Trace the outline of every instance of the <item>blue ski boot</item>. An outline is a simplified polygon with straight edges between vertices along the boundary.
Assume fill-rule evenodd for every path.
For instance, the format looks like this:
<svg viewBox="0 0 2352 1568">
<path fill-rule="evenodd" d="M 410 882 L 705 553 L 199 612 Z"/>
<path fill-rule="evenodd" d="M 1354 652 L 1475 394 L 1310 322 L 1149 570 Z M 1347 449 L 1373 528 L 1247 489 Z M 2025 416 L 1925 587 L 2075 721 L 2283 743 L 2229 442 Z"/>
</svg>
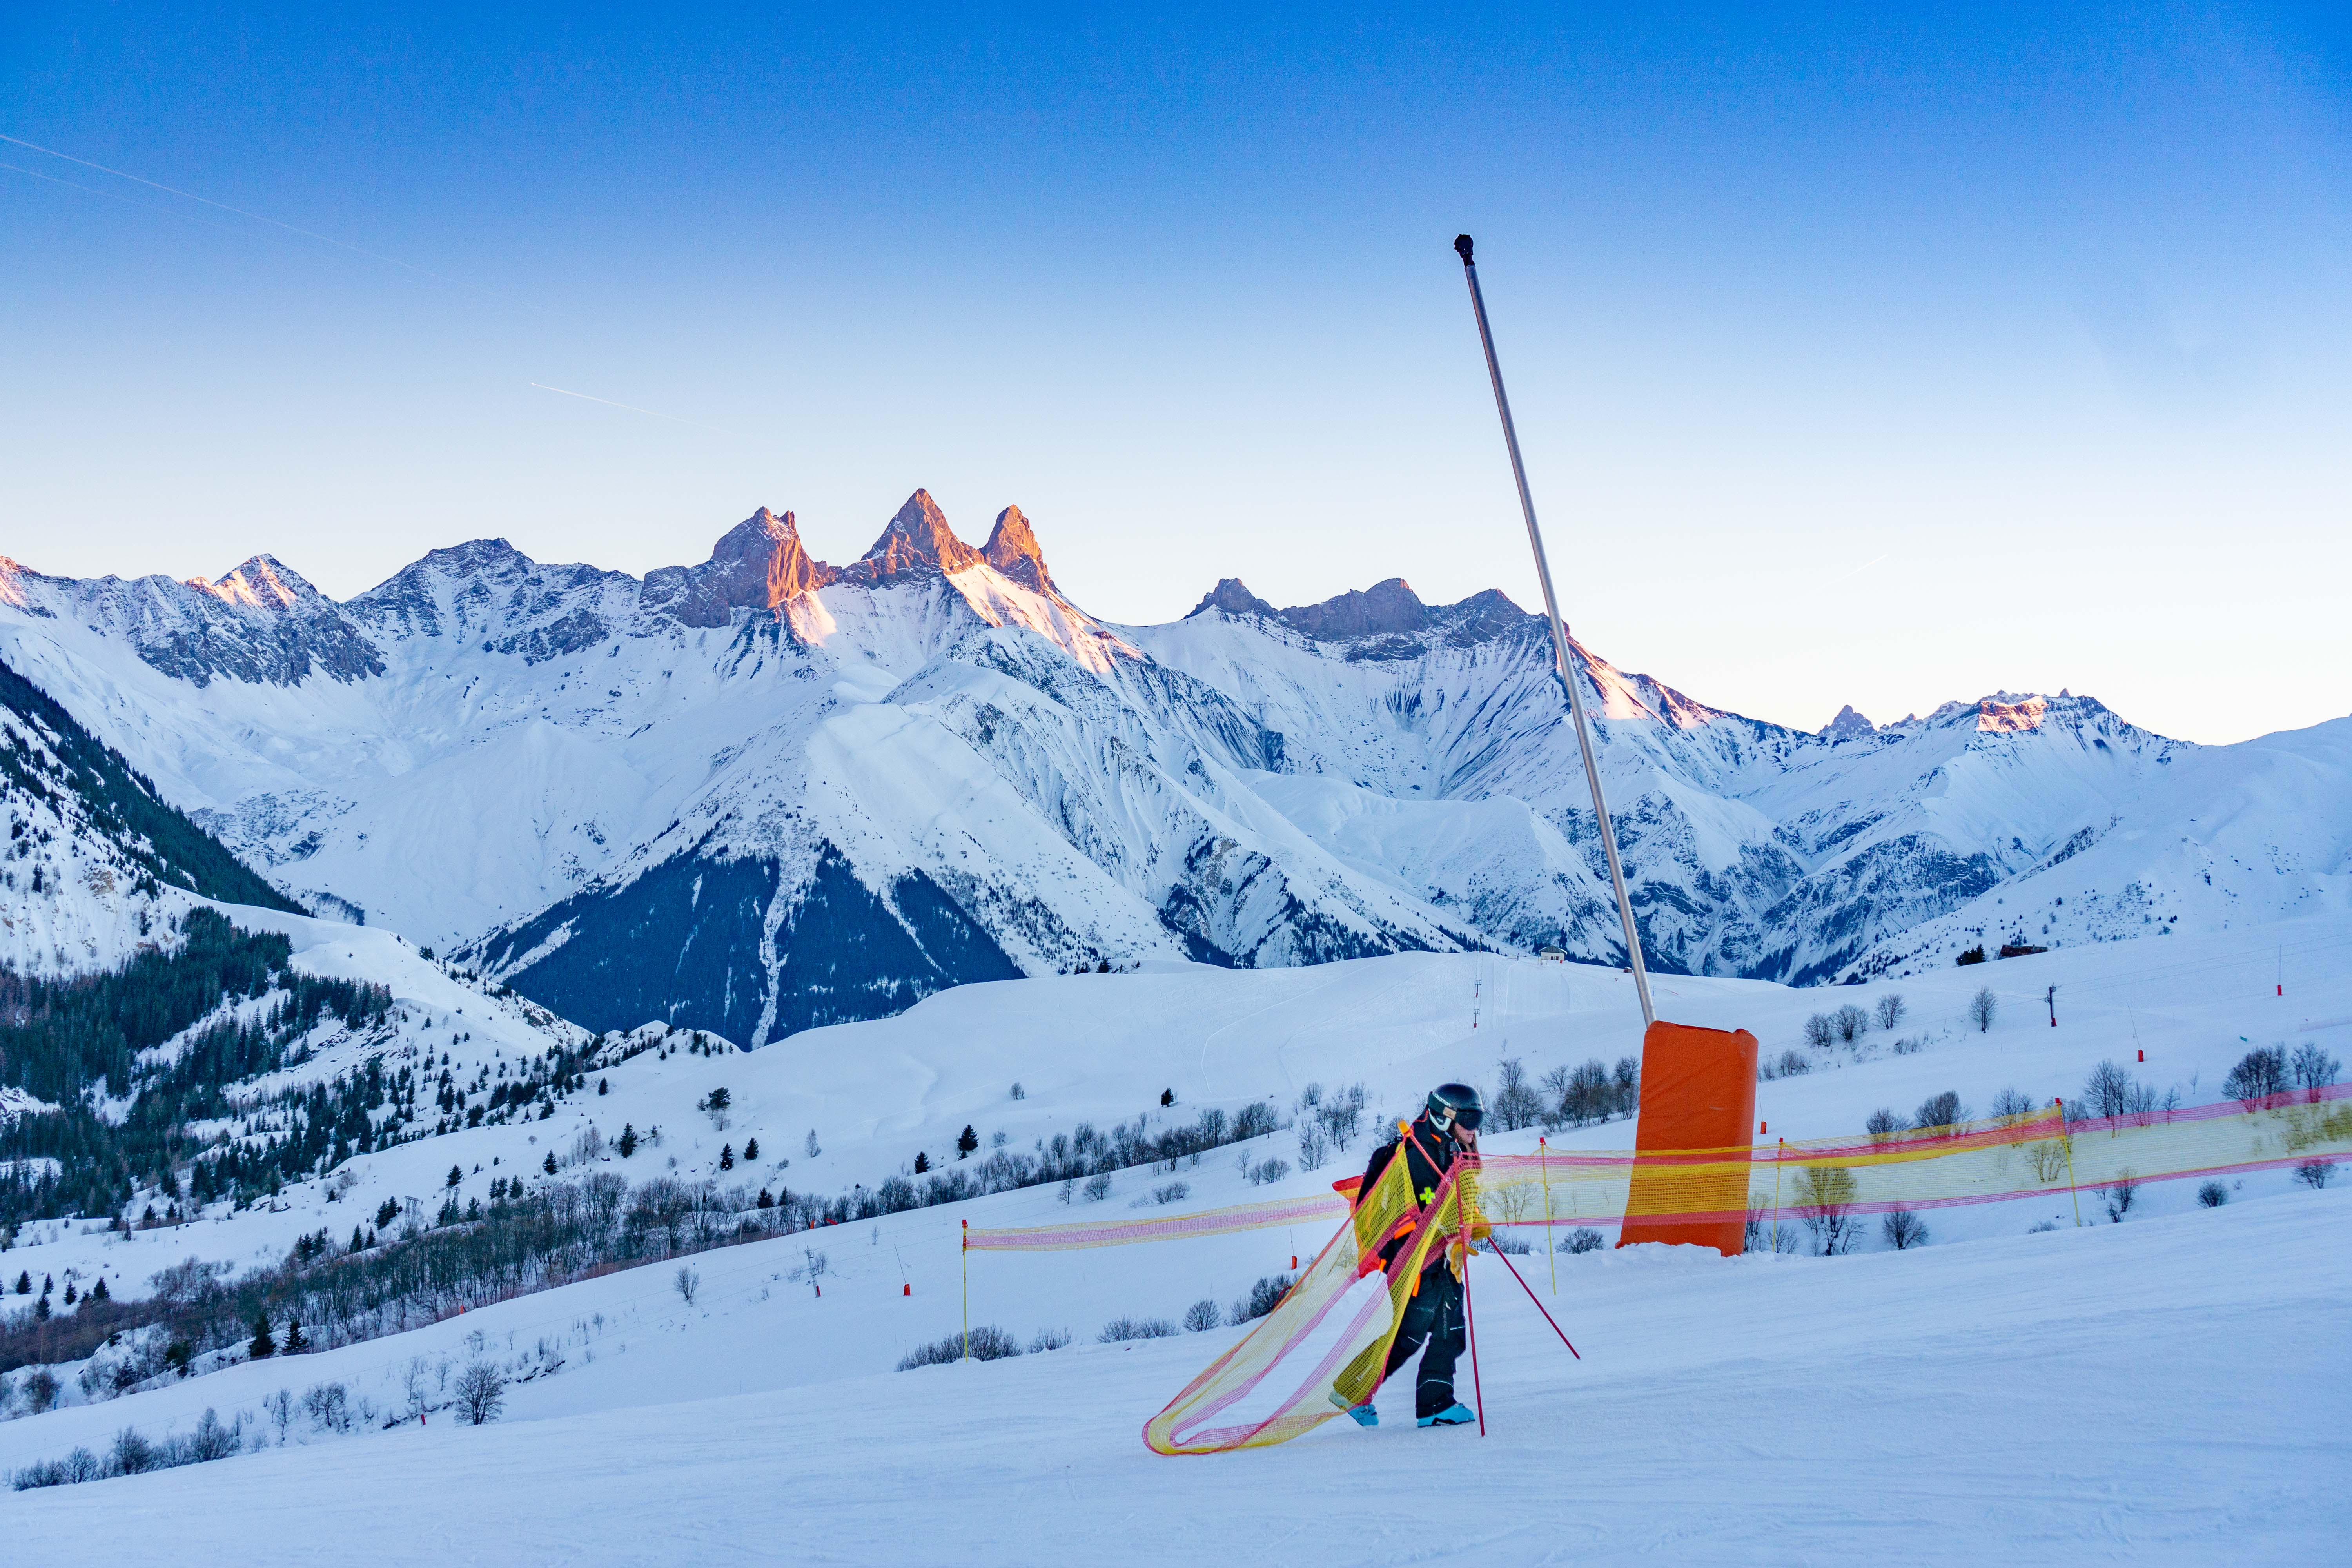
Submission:
<svg viewBox="0 0 2352 1568">
<path fill-rule="evenodd" d="M 1346 1398 L 1334 1389 L 1328 1396 L 1331 1404 L 1342 1410 L 1360 1426 L 1366 1428 L 1377 1427 L 1378 1423 L 1378 1412 L 1370 1402 L 1352 1405 L 1347 1403 Z"/>
<path fill-rule="evenodd" d="M 1476 1419 L 1475 1413 L 1469 1407 L 1457 1401 L 1446 1408 L 1433 1415 L 1420 1416 L 1417 1424 L 1423 1427 L 1473 1424 Z"/>
</svg>

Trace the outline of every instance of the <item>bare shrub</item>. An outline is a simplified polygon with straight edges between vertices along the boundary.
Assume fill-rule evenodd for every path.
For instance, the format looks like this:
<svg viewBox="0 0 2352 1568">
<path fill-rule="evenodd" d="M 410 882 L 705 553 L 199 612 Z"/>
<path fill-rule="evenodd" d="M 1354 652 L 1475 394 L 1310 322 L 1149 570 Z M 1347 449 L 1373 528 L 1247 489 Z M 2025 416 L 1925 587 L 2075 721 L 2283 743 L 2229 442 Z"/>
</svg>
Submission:
<svg viewBox="0 0 2352 1568">
<path fill-rule="evenodd" d="M 501 1414 L 508 1379 L 496 1364 L 484 1358 L 470 1363 L 457 1377 L 453 1389 L 456 1408 L 460 1415 L 471 1425 L 480 1426 L 495 1419 Z"/>
<path fill-rule="evenodd" d="M 331 1382 L 311 1386 L 302 1397 L 302 1409 L 310 1420 L 314 1431 L 343 1433 L 351 1430 L 356 1420 L 347 1387 L 339 1382 Z"/>
<path fill-rule="evenodd" d="M 1111 1175 L 1106 1171 L 1089 1178 L 1084 1184 L 1082 1190 L 1084 1197 L 1090 1202 L 1099 1202 L 1108 1198 L 1113 1185 Z"/>
<path fill-rule="evenodd" d="M 2217 1180 L 2210 1180 L 2200 1185 L 2197 1194 L 2198 1200 L 2201 1205 L 2210 1208 L 2224 1205 L 2228 1200 L 2228 1189 L 2224 1184 Z"/>
<path fill-rule="evenodd" d="M 1251 1166 L 1248 1171 L 1248 1180 L 1255 1185 L 1265 1185 L 1284 1180 L 1291 1173 L 1291 1168 L 1287 1162 L 1276 1158 L 1268 1158 Z"/>
<path fill-rule="evenodd" d="M 1299 1125 L 1297 1143 L 1300 1168 L 1310 1172 L 1319 1170 L 1328 1160 L 1331 1153 L 1330 1140 L 1318 1121 L 1309 1119 Z"/>
<path fill-rule="evenodd" d="M 987 1361 L 1016 1356 L 1023 1352 L 1016 1339 L 995 1325 L 972 1326 L 968 1336 L 961 1331 L 950 1333 L 937 1341 L 923 1344 L 908 1352 L 898 1363 L 896 1370 L 904 1371 L 924 1366 L 950 1364 L 968 1359 L 975 1361 Z M 1068 1336 L 1065 1331 L 1060 1343 L 1066 1344 Z"/>
<path fill-rule="evenodd" d="M 2046 1184 L 2055 1182 L 2067 1174 L 2071 1147 L 2071 1133 L 2034 1141 L 2023 1146 L 2026 1166 L 2037 1180 Z"/>
<path fill-rule="evenodd" d="M 1898 1207 L 1889 1210 L 1882 1218 L 1882 1231 L 1887 1244 L 1899 1251 L 1925 1244 L 1928 1238 L 1928 1227 L 1917 1215 L 1907 1208 Z"/>
<path fill-rule="evenodd" d="M 2315 1189 L 2323 1189 L 2328 1185 L 2334 1172 L 2334 1163 L 2324 1160 L 2311 1160 L 2299 1164 L 2294 1171 L 2294 1178 Z"/>
<path fill-rule="evenodd" d="M 1835 1257 L 1851 1251 L 1858 1237 L 1859 1222 L 1852 1211 L 1859 1186 L 1852 1172 L 1840 1166 L 1804 1166 L 1795 1182 L 1799 1217 L 1813 1238 L 1818 1255 Z"/>
<path fill-rule="evenodd" d="M 1045 1328 L 1040 1330 L 1033 1338 L 1028 1347 L 1030 1353 L 1041 1353 L 1065 1348 L 1072 1342 L 1072 1333 L 1067 1328 Z"/>
<path fill-rule="evenodd" d="M 681 1266 L 677 1271 L 673 1279 L 674 1287 L 682 1299 L 685 1304 L 690 1307 L 694 1304 L 700 1282 L 698 1271 L 689 1267 Z"/>
<path fill-rule="evenodd" d="M 1783 1052 L 1777 1064 L 1778 1077 L 1801 1076 L 1811 1071 L 1811 1061 L 1801 1052 L 1791 1048 Z"/>
<path fill-rule="evenodd" d="M 1817 1048 L 1827 1048 L 1834 1042 L 1836 1025 L 1828 1014 L 1817 1013 L 1807 1017 L 1803 1027 L 1807 1043 Z"/>
<path fill-rule="evenodd" d="M 2334 1083 L 2343 1065 L 2315 1043 L 2306 1042 L 2297 1047 L 2289 1062 L 2289 1072 L 2295 1086 L 2305 1090 L 2308 1102 L 2316 1103 L 2321 1096 L 2321 1091 Z"/>
<path fill-rule="evenodd" d="M 2140 1184 L 2136 1172 L 2129 1167 L 2124 1167 L 2113 1179 L 2095 1189 L 2102 1196 L 2106 1213 L 2111 1222 L 2120 1224 L 2135 1204 Z"/>
<path fill-rule="evenodd" d="M 1237 1325 L 1263 1317 L 1274 1310 L 1294 1282 L 1294 1277 L 1286 1272 L 1260 1278 L 1247 1293 L 1236 1300 L 1228 1310 L 1228 1321 Z"/>
<path fill-rule="evenodd" d="M 1179 1331 L 1175 1324 L 1161 1319 L 1142 1319 L 1122 1316 L 1108 1322 L 1097 1336 L 1098 1342 L 1114 1343 L 1176 1336 Z"/>
<path fill-rule="evenodd" d="M 1860 1007 L 1849 1003 L 1840 1006 L 1830 1019 L 1841 1043 L 1853 1045 L 1869 1027 L 1869 1016 Z"/>
<path fill-rule="evenodd" d="M 1890 1108 L 1881 1108 L 1872 1112 L 1865 1122 L 1865 1129 L 1874 1144 L 1883 1144 L 1890 1141 L 1903 1127 L 1901 1120 Z"/>
<path fill-rule="evenodd" d="M 1223 1320 L 1221 1310 L 1214 1299 L 1203 1298 L 1189 1306 L 1182 1317 L 1182 1326 L 1189 1331 L 1204 1331 L 1218 1327 Z"/>
<path fill-rule="evenodd" d="M 1499 1065 L 1499 1083 L 1489 1113 L 1504 1131 L 1515 1131 L 1534 1125 L 1545 1110 L 1542 1099 L 1528 1080 L 1523 1061 L 1515 1058 L 1503 1059 Z"/>
<path fill-rule="evenodd" d="M 109 1467 L 112 1473 L 119 1475 L 139 1474 L 156 1467 L 157 1457 L 154 1446 L 134 1428 L 127 1426 L 117 1432 L 109 1458 Z"/>
<path fill-rule="evenodd" d="M 1936 1136 L 1949 1137 L 1968 1120 L 1969 1112 L 1955 1090 L 1946 1090 L 1923 1100 L 1914 1114 L 1913 1126 L 1916 1131 Z"/>
<path fill-rule="evenodd" d="M 1189 1196 L 1189 1184 L 1181 1181 L 1176 1181 L 1153 1189 L 1151 1193 L 1152 1203 L 1162 1206 L 1181 1201 Z"/>
<path fill-rule="evenodd" d="M 1875 1005 L 1875 1019 L 1880 1030 L 1891 1031 L 1897 1026 L 1907 1013 L 1907 1005 L 1902 994 L 1890 992 L 1879 997 Z"/>
<path fill-rule="evenodd" d="M 2223 1093 L 2240 1100 L 2245 1110 L 2252 1110 L 2262 1100 L 2284 1092 L 2288 1086 L 2288 1062 L 2284 1047 L 2257 1047 L 2246 1053 L 2224 1079 Z"/>
<path fill-rule="evenodd" d="M 1980 988 L 1969 1001 L 1967 1014 L 1968 1019 L 1979 1028 L 1980 1033 L 1989 1031 L 1997 1016 L 1998 1001 L 1990 987 L 1987 985 Z"/>
<path fill-rule="evenodd" d="M 1557 1247 L 1556 1251 L 1571 1254 L 1580 1254 L 1601 1249 L 1605 1244 L 1605 1238 L 1599 1230 L 1590 1227 L 1580 1226 L 1571 1231 Z"/>
<path fill-rule="evenodd" d="M 2004 1088 L 1994 1096 L 1990 1115 L 2009 1126 L 2018 1126 L 2032 1115 L 2036 1108 L 2033 1100 L 2014 1088 Z"/>
</svg>

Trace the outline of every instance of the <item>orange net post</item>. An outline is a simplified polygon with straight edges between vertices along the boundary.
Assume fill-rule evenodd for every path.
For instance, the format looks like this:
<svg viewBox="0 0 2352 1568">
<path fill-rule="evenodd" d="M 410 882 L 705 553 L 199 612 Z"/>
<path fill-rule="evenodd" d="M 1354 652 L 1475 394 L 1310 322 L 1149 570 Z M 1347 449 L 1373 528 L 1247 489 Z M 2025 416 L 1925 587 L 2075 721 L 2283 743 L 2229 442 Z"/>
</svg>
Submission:
<svg viewBox="0 0 2352 1568">
<path fill-rule="evenodd" d="M 1644 1036 L 1634 1162 L 1619 1246 L 1657 1242 L 1709 1246 L 1728 1257 L 1743 1252 L 1751 1127 L 1754 1118 L 1758 1040 L 1748 1030 L 1724 1031 L 1661 1021 L 1650 1025 Z"/>
</svg>

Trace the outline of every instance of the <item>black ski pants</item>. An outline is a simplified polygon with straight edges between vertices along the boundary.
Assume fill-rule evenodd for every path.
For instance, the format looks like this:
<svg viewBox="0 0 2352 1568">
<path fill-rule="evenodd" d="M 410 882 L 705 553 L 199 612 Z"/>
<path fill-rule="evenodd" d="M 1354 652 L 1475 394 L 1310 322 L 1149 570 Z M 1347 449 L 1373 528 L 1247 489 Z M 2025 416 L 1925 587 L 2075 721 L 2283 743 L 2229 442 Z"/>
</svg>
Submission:
<svg viewBox="0 0 2352 1568">
<path fill-rule="evenodd" d="M 1453 1382 L 1456 1363 L 1466 1340 L 1461 1285 L 1442 1261 L 1423 1272 L 1417 1291 L 1406 1304 L 1382 1376 L 1383 1383 L 1426 1343 L 1416 1386 L 1415 1416 L 1432 1415 L 1457 1403 Z"/>
</svg>

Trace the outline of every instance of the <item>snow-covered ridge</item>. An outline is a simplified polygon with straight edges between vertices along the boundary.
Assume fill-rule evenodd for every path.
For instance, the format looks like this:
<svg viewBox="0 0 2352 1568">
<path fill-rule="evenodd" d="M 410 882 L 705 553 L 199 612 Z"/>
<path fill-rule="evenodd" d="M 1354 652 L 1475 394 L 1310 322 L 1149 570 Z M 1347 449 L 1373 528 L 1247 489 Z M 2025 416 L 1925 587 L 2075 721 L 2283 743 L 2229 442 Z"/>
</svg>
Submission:
<svg viewBox="0 0 2352 1568">
<path fill-rule="evenodd" d="M 1496 592 L 1430 606 L 1396 577 L 1317 605 L 1277 609 L 1228 577 L 1184 620 L 1154 627 L 1104 624 L 1063 592 L 1028 518 L 1008 506 L 974 547 L 917 490 L 859 561 L 839 568 L 809 556 L 792 514 L 762 509 L 722 534 L 704 563 L 629 574 L 536 562 L 494 539 L 436 551 L 341 605 L 266 556 L 212 584 L 74 582 L 0 567 L 0 651 L 154 778 L 160 789 L 296 897 L 467 956 L 594 1028 L 657 1019 L 755 1043 L 808 1026 L 888 1013 L 945 984 L 1180 956 L 1251 966 L 1480 945 L 1622 957 L 1543 623 Z M 1850 710 L 1812 734 L 1720 710 L 1579 648 L 1601 756 L 1651 957 L 1664 968 L 1815 982 L 1942 962 L 1979 940 L 2087 941 L 2162 931 L 2201 931 L 2345 907 L 2352 793 L 2339 725 L 2210 751 L 2147 733 L 2084 696 L 1997 693 L 1881 726 Z"/>
</svg>

